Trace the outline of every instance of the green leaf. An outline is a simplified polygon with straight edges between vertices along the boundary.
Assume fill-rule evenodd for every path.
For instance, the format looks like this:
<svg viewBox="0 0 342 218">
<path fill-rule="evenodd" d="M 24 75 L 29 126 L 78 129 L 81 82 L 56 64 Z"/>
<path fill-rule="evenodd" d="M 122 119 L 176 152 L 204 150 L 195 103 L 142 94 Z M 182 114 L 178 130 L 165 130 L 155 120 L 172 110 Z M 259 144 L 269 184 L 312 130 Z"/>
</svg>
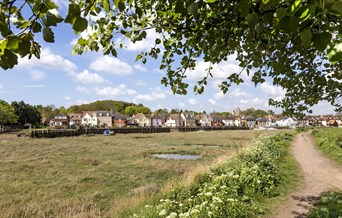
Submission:
<svg viewBox="0 0 342 218">
<path fill-rule="evenodd" d="M 217 1 L 218 0 L 206 0 L 207 3 L 213 3 Z"/>
<path fill-rule="evenodd" d="M 109 0 L 103 0 L 103 7 L 106 12 L 109 12 L 110 8 L 110 4 Z"/>
<path fill-rule="evenodd" d="M 182 1 L 177 1 L 175 7 L 175 12 L 178 13 L 185 15 L 186 14 L 186 10 L 184 4 L 184 2 Z"/>
<path fill-rule="evenodd" d="M 42 27 L 40 23 L 38 22 L 34 22 L 32 26 L 32 29 L 33 33 L 37 33 L 40 32 Z"/>
<path fill-rule="evenodd" d="M 5 39 L 1 40 L 0 41 L 0 56 L 3 55 L 7 45 L 7 40 Z"/>
<path fill-rule="evenodd" d="M 78 18 L 80 17 L 80 9 L 79 5 L 78 5 L 74 3 L 73 4 L 69 4 L 68 13 L 68 14 L 64 21 L 65 23 L 69 23 L 74 24 L 74 23 L 77 19 Z"/>
<path fill-rule="evenodd" d="M 62 19 L 60 15 L 59 15 L 57 11 L 53 11 L 55 13 L 51 13 L 53 12 L 51 11 L 48 11 L 46 15 L 46 25 L 49 26 L 56 26 L 57 23 L 59 23 L 63 21 L 63 17 Z"/>
<path fill-rule="evenodd" d="M 49 0 L 44 0 L 44 2 L 47 8 L 50 9 L 57 9 L 58 7 L 55 3 Z"/>
<path fill-rule="evenodd" d="M 10 51 L 7 49 L 5 49 L 4 54 L 2 58 L 4 59 L 7 66 L 7 70 L 8 68 L 12 68 L 17 64 L 18 64 L 17 58 L 18 59 L 17 55 L 16 55 L 11 51 Z"/>
<path fill-rule="evenodd" d="M 9 31 L 8 26 L 5 22 L 1 21 L 0 22 L 0 31 L 2 36 L 6 36 L 10 33 L 10 29 Z"/>
<path fill-rule="evenodd" d="M 244 0 L 240 1 L 239 6 L 240 11 L 241 9 L 241 17 L 246 17 L 249 13 L 250 7 L 249 0 Z"/>
<path fill-rule="evenodd" d="M 342 2 L 340 1 L 335 1 L 335 3 L 333 4 L 329 10 L 329 13 L 336 15 L 340 17 L 342 16 Z"/>
<path fill-rule="evenodd" d="M 331 33 L 325 32 L 324 33 L 314 34 L 312 37 L 313 46 L 318 49 L 318 50 L 322 52 L 326 49 L 328 45 L 331 41 L 332 36 Z"/>
<path fill-rule="evenodd" d="M 18 37 L 14 35 L 9 35 L 11 36 L 7 36 L 7 44 L 6 48 L 9 50 L 13 51 L 18 49 L 19 47 L 19 39 Z"/>
<path fill-rule="evenodd" d="M 311 46 L 311 42 L 312 34 L 310 30 L 306 29 L 302 31 L 300 36 L 302 43 L 304 46 L 305 47 L 307 48 Z"/>
<path fill-rule="evenodd" d="M 328 58 L 330 62 L 334 64 L 335 63 L 340 63 L 342 60 L 342 42 L 338 42 L 328 46 L 327 53 Z"/>
<path fill-rule="evenodd" d="M 79 16 L 73 25 L 73 29 L 77 32 L 81 32 L 85 30 L 88 26 L 88 21 L 84 18 L 80 17 Z"/>
<path fill-rule="evenodd" d="M 47 27 L 43 29 L 43 39 L 47 42 L 53 43 L 54 41 L 54 34 L 50 28 L 48 27 Z"/>
<path fill-rule="evenodd" d="M 247 23 L 249 26 L 250 27 L 255 27 L 255 26 L 259 21 L 259 20 L 256 14 L 254 13 L 250 14 L 249 13 L 246 17 Z"/>
<path fill-rule="evenodd" d="M 19 43 L 19 53 L 21 57 L 25 57 L 26 55 L 30 53 L 31 44 L 30 41 L 24 40 L 20 40 Z"/>
<path fill-rule="evenodd" d="M 279 23 L 279 28 L 284 32 L 289 34 L 297 32 L 297 30 L 299 23 L 300 19 L 294 16 L 286 16 L 282 18 Z"/>
<path fill-rule="evenodd" d="M 198 3 L 193 3 L 189 5 L 187 9 L 188 13 L 189 13 L 196 16 L 198 12 L 199 6 L 198 8 Z"/>
</svg>

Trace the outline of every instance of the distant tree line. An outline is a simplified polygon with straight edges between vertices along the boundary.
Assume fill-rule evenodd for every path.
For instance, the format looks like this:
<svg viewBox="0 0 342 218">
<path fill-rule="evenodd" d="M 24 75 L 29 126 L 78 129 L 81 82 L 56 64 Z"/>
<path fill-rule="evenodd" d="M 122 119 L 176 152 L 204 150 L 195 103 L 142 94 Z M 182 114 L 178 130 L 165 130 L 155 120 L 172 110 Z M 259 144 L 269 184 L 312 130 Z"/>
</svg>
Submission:
<svg viewBox="0 0 342 218">
<path fill-rule="evenodd" d="M 28 104 L 23 101 L 14 101 L 10 104 L 0 99 L 0 125 L 10 124 L 29 125 L 39 126 L 42 122 L 46 124 L 58 114 L 64 114 L 79 113 L 83 111 L 112 111 L 112 113 L 116 113 L 128 116 L 131 116 L 138 113 L 148 114 L 152 112 L 149 108 L 141 104 L 136 104 L 127 102 L 111 100 L 102 100 L 87 104 L 75 105 L 66 108 L 62 106 L 58 108 L 53 105 L 41 106 L 43 105 L 32 105 Z M 203 114 L 207 114 L 205 110 L 200 112 L 189 110 L 182 110 L 175 108 L 170 110 L 163 108 L 156 110 L 153 113 L 160 116 L 167 117 L 169 113 L 174 114 L 182 112 L 190 112 L 196 115 Z M 259 109 L 249 108 L 245 110 L 242 110 L 240 115 L 259 117 L 264 117 L 268 115 L 274 115 L 274 112 L 270 110 L 266 111 Z M 231 116 L 231 112 L 217 112 L 213 111 L 212 115 L 223 116 Z"/>
</svg>

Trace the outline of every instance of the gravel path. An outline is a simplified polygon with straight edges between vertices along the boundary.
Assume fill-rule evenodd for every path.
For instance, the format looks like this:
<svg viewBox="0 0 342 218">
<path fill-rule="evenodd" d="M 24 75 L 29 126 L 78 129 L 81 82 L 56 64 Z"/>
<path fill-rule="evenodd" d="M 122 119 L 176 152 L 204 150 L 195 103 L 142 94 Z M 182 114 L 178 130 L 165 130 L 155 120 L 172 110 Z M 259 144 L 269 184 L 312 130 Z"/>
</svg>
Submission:
<svg viewBox="0 0 342 218">
<path fill-rule="evenodd" d="M 315 149 L 310 133 L 301 133 L 295 139 L 292 151 L 293 154 L 299 163 L 302 169 L 304 177 L 304 180 L 301 186 L 294 192 L 290 194 L 284 205 L 279 208 L 271 217 L 278 218 L 293 218 L 291 217 L 300 218 L 305 217 L 315 201 L 317 201 L 318 197 L 324 192 L 331 189 L 336 188 L 342 189 L 342 167 L 336 163 L 322 156 L 319 150 Z"/>
</svg>

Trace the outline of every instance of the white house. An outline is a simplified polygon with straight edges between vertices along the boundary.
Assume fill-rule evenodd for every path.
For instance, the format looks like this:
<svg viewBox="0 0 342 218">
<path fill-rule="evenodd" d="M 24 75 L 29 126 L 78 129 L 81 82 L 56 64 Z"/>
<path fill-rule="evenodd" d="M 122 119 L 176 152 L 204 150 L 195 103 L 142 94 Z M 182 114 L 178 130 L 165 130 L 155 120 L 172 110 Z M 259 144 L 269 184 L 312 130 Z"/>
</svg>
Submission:
<svg viewBox="0 0 342 218">
<path fill-rule="evenodd" d="M 297 120 L 295 118 L 289 117 L 283 117 L 281 118 L 276 121 L 276 125 L 282 127 L 293 127 L 297 124 Z"/>
<path fill-rule="evenodd" d="M 179 114 L 170 114 L 165 123 L 165 126 L 168 127 L 172 127 L 172 128 L 180 126 L 179 125 L 179 118 L 180 120 Z"/>
<path fill-rule="evenodd" d="M 222 121 L 225 126 L 235 126 L 240 127 L 241 125 L 241 118 L 236 116 L 232 116 L 234 117 L 226 117 L 222 118 Z"/>
<path fill-rule="evenodd" d="M 84 112 L 82 118 L 82 125 L 93 126 L 97 126 L 98 124 L 98 120 L 96 112 Z"/>
<path fill-rule="evenodd" d="M 199 121 L 198 121 L 200 126 L 211 126 L 212 119 L 209 115 L 205 114 L 201 114 L 199 117 Z"/>
</svg>

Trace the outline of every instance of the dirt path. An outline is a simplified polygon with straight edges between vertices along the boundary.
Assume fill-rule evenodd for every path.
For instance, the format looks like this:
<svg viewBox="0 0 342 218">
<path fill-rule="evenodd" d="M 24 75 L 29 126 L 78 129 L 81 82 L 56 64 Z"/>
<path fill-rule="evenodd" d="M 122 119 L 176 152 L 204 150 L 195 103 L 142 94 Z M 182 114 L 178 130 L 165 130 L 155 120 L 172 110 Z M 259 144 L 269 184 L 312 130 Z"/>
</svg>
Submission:
<svg viewBox="0 0 342 218">
<path fill-rule="evenodd" d="M 315 201 L 317 200 L 321 193 L 334 188 L 342 189 L 342 167 L 328 159 L 322 156 L 319 150 L 315 149 L 310 133 L 302 133 L 296 137 L 292 151 L 293 154 L 299 163 L 302 169 L 304 177 L 303 184 L 294 192 L 290 194 L 285 204 L 276 211 L 271 217 L 278 218 L 293 218 L 291 217 L 300 218 L 305 217 Z"/>
</svg>

